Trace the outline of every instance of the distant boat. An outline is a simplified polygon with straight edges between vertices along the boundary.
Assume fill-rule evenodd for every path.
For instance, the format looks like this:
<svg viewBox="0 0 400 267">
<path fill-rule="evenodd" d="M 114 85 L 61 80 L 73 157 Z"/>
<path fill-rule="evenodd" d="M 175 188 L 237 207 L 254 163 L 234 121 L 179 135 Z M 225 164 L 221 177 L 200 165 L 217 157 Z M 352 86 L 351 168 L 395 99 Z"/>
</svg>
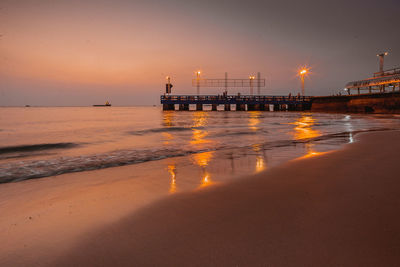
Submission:
<svg viewBox="0 0 400 267">
<path fill-rule="evenodd" d="M 25 105 L 25 107 L 30 107 L 30 105 Z"/>
<path fill-rule="evenodd" d="M 105 104 L 99 105 L 92 105 L 95 107 L 110 106 L 112 105 L 110 104 L 108 100 Z"/>
</svg>

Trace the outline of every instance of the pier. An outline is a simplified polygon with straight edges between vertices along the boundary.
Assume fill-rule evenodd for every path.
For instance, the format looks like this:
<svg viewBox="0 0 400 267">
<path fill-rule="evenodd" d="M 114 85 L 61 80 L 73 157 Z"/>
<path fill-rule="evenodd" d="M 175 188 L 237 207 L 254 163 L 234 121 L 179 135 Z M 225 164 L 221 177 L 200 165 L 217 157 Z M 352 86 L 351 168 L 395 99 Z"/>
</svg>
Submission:
<svg viewBox="0 0 400 267">
<path fill-rule="evenodd" d="M 211 111 L 217 111 L 219 105 L 223 105 L 225 111 L 229 111 L 233 110 L 238 111 L 251 111 L 255 110 L 264 111 L 296 111 L 309 110 L 311 106 L 312 97 L 306 96 L 279 96 L 257 95 L 161 95 L 161 103 L 163 106 L 163 110 L 176 110 L 176 105 L 180 111 L 186 111 L 191 110 L 189 105 L 195 105 L 195 110 L 203 110 L 203 105 L 211 105 Z M 231 108 L 233 104 L 234 109 Z"/>
</svg>

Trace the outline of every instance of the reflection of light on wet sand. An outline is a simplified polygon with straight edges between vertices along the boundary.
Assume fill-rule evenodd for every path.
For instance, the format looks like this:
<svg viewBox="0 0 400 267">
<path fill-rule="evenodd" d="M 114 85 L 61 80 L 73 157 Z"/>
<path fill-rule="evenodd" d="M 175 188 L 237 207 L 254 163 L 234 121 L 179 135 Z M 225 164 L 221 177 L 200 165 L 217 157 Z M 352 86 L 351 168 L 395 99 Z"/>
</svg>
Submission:
<svg viewBox="0 0 400 267">
<path fill-rule="evenodd" d="M 354 141 L 352 132 L 350 132 L 349 135 L 349 143 L 353 143 Z"/>
<path fill-rule="evenodd" d="M 210 174 L 206 171 L 206 168 L 211 160 L 213 156 L 214 151 L 207 151 L 209 152 L 204 152 L 196 154 L 193 155 L 193 157 L 194 163 L 202 168 L 202 173 L 203 171 L 201 183 L 200 187 L 203 187 L 211 185 L 213 183 L 210 178 Z"/>
<path fill-rule="evenodd" d="M 256 173 L 260 172 L 266 169 L 264 158 L 261 156 L 257 156 L 256 159 Z"/>
<path fill-rule="evenodd" d="M 260 120 L 259 118 L 261 114 L 261 112 L 259 111 L 250 111 L 250 115 L 248 124 L 249 128 L 250 129 L 254 131 L 258 130 L 258 127 L 256 127 L 259 123 L 260 125 Z"/>
<path fill-rule="evenodd" d="M 206 140 L 205 138 L 208 134 L 207 130 L 202 129 L 198 129 L 194 128 L 193 130 L 192 128 L 193 134 L 193 136 L 191 142 L 190 140 L 190 144 L 195 145 L 206 143 L 210 142 L 210 140 Z M 195 112 L 193 116 L 193 123 L 192 127 L 203 127 L 203 126 L 207 125 L 208 114 L 207 113 L 203 111 L 198 111 L 200 112 Z"/>
<path fill-rule="evenodd" d="M 315 121 L 310 114 L 302 114 L 302 117 L 301 117 L 293 123 L 291 124 L 297 125 L 295 126 L 293 135 L 296 140 L 303 139 L 310 139 L 321 135 L 321 132 L 312 128 L 313 125 L 315 125 Z M 320 155 L 325 153 L 316 151 L 313 148 L 314 144 L 308 143 L 304 146 L 306 146 L 306 154 L 299 159 L 312 157 Z"/>
<path fill-rule="evenodd" d="M 297 125 L 295 126 L 293 135 L 296 140 L 313 138 L 321 135 L 321 132 L 317 130 L 312 129 L 312 127 L 315 123 L 315 121 L 312 117 L 311 115 L 302 114 L 302 115 L 303 116 L 293 123 L 291 124 Z"/>
<path fill-rule="evenodd" d="M 168 165 L 168 172 L 170 173 L 171 177 L 170 188 L 169 192 L 172 193 L 176 192 L 176 166 L 172 164 L 170 165 Z"/>
<path fill-rule="evenodd" d="M 213 184 L 213 183 L 210 178 L 210 174 L 209 173 L 205 171 L 202 178 L 200 186 L 202 189 L 202 187 L 206 187 L 212 184 Z"/>
<path fill-rule="evenodd" d="M 314 150 L 313 147 L 314 145 L 309 143 L 305 145 L 307 146 L 306 147 L 307 153 L 303 156 L 302 156 L 297 159 L 301 159 L 308 158 L 317 156 L 327 153 L 325 152 L 319 152 Z"/>
<path fill-rule="evenodd" d="M 349 115 L 345 115 L 344 120 L 345 121 L 346 121 L 345 125 L 347 133 L 348 131 L 349 133 L 349 143 L 353 143 L 354 142 L 353 135 L 352 130 L 353 132 L 353 127 L 351 123 L 352 122 L 351 120 L 351 116 Z"/>
<path fill-rule="evenodd" d="M 193 157 L 195 164 L 201 167 L 206 167 L 209 163 L 213 156 L 214 151 L 207 151 L 209 152 L 205 152 L 194 154 Z"/>
</svg>

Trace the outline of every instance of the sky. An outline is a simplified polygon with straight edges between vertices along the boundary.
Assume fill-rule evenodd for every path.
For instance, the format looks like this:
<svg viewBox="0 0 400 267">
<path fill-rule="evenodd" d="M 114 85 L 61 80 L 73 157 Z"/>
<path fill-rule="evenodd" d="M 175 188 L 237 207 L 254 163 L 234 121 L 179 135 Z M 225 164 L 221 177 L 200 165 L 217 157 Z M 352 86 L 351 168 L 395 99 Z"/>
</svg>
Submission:
<svg viewBox="0 0 400 267">
<path fill-rule="evenodd" d="M 261 89 L 262 94 L 273 95 L 297 94 L 300 90 L 300 81 L 296 74 L 299 66 L 306 65 L 312 69 L 305 81 L 306 95 L 328 95 L 335 94 L 342 90 L 347 82 L 369 77 L 378 70 L 377 53 L 389 51 L 389 55 L 385 58 L 385 68 L 400 67 L 400 39 L 399 28 L 400 0 L 338 0 L 334 1 L 312 0 L 295 1 L 283 0 L 276 1 L 166 0 L 127 1 L 123 0 L 104 1 L 44 0 L 0 0 L 0 106 L 38 105 L 43 106 L 82 106 L 103 103 L 107 100 L 118 106 L 159 104 L 159 96 L 165 92 L 165 76 L 172 76 L 173 94 L 196 94 L 191 82 L 196 70 L 201 70 L 203 78 L 223 78 L 226 71 L 230 78 L 246 78 L 259 72 L 266 81 L 266 87 Z M 223 93 L 221 88 L 201 88 L 201 94 L 214 94 Z M 228 93 L 248 93 L 249 89 L 231 88 Z"/>
</svg>

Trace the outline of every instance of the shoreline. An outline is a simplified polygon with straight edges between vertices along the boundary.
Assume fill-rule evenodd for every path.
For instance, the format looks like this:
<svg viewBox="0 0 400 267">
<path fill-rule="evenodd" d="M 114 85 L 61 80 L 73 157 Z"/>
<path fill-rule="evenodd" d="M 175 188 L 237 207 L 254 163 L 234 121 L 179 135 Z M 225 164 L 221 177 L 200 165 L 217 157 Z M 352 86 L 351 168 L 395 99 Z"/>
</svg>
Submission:
<svg viewBox="0 0 400 267">
<path fill-rule="evenodd" d="M 179 266 L 232 265 L 246 266 L 253 265 L 292 266 L 304 265 L 379 266 L 395 266 L 399 261 L 400 236 L 398 208 L 400 204 L 400 182 L 397 178 L 397 161 L 395 156 L 400 148 L 399 131 L 363 134 L 358 137 L 359 141 L 340 150 L 309 158 L 296 160 L 276 167 L 263 173 L 254 176 L 252 180 L 242 179 L 233 183 L 196 192 L 176 195 L 145 208 L 121 220 L 84 236 L 79 244 L 62 258 L 56 261 L 57 265 L 145 265 Z"/>
<path fill-rule="evenodd" d="M 44 178 L 42 182 L 36 179 L 24 181 L 29 186 L 16 185 L 23 188 L 17 192 L 26 194 L 15 196 L 13 192 L 1 195 L 0 206 L 5 212 L 0 220 L 3 230 L 0 234 L 6 242 L 2 245 L 0 260 L 1 265 L 72 265 L 102 264 L 115 257 L 122 259 L 117 263 L 144 265 L 154 264 L 171 265 L 232 265 L 237 264 L 241 265 L 271 263 L 279 265 L 290 265 L 289 262 L 275 261 L 261 262 L 256 259 L 260 249 L 254 248 L 254 244 L 263 245 L 276 251 L 280 248 L 253 237 L 252 240 L 239 231 L 223 237 L 224 242 L 219 238 L 230 229 L 240 230 L 234 225 L 223 225 L 224 221 L 218 218 L 218 214 L 235 221 L 235 215 L 240 217 L 244 214 L 232 209 L 232 205 L 245 210 L 244 216 L 249 218 L 249 223 L 242 222 L 239 228 L 247 229 L 259 225 L 257 219 L 266 219 L 258 215 L 252 216 L 251 212 L 278 209 L 264 202 L 253 203 L 247 211 L 241 202 L 258 201 L 263 199 L 262 191 L 265 187 L 265 176 L 270 184 L 266 191 L 275 202 L 292 204 L 293 196 L 285 199 L 284 195 L 277 195 L 271 188 L 282 190 L 294 182 L 303 187 L 308 178 L 301 179 L 295 175 L 291 174 L 295 179 L 280 179 L 288 172 L 287 168 L 299 168 L 299 173 L 304 173 L 304 167 L 299 167 L 299 162 L 306 164 L 339 154 L 345 154 L 357 147 L 370 146 L 369 142 L 363 140 L 373 135 L 400 135 L 399 131 L 363 133 L 355 137 L 362 140 L 349 145 L 340 146 L 334 151 L 301 158 L 274 167 L 260 174 L 253 175 L 219 185 L 173 195 L 168 194 L 168 189 L 160 188 L 159 184 L 151 188 L 163 193 L 157 196 L 145 186 L 146 182 L 140 177 L 126 178 L 127 173 L 131 170 L 130 166 L 125 166 L 94 171 L 82 181 L 80 173 L 67 174 L 61 179 Z M 302 201 L 311 191 L 306 193 L 295 190 L 296 198 Z M 293 214 L 283 214 L 291 220 L 299 215 L 297 211 Z M 301 205 L 301 211 L 314 204 L 307 202 Z M 282 224 L 282 218 L 274 218 L 274 225 Z M 188 248 L 186 242 L 197 244 L 195 249 Z M 193 254 L 196 250 L 203 251 L 204 256 Z M 142 256 L 132 259 L 132 254 L 137 252 Z M 181 259 L 172 259 L 169 255 L 180 255 Z M 317 167 L 320 172 L 327 164 Z M 206 230 L 209 226 L 212 231 L 213 236 Z M 45 189 L 41 188 L 40 183 L 47 185 Z M 20 216 L 28 214 L 33 215 L 25 218 Z M 123 254 L 113 256 L 110 252 Z M 86 251 L 84 256 L 78 251 Z M 11 199 L 17 202 L 6 203 Z M 130 238 L 135 235 L 135 242 Z M 290 242 L 284 246 L 291 247 Z M 134 250 L 127 251 L 128 246 Z M 395 143 L 390 149 L 395 149 Z M 236 247 L 244 251 L 237 251 Z M 39 188 L 39 193 L 34 191 Z"/>
</svg>

